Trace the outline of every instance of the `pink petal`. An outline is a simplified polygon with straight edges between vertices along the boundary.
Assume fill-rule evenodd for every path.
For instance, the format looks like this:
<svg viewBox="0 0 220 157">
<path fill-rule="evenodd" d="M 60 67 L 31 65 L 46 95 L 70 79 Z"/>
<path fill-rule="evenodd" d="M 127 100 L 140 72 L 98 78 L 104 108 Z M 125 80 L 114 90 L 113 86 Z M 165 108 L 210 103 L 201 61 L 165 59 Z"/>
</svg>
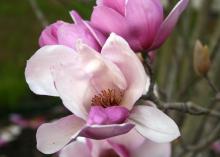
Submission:
<svg viewBox="0 0 220 157">
<path fill-rule="evenodd" d="M 76 115 L 85 119 L 86 119 L 87 115 L 92 103 L 91 100 L 96 94 L 100 94 L 102 90 L 113 89 L 123 91 L 125 90 L 127 86 L 126 81 L 123 75 L 116 65 L 108 61 L 103 59 L 99 53 L 90 48 L 86 45 L 79 42 L 77 47 L 78 55 L 73 62 L 69 63 L 63 63 L 59 65 L 53 67 L 52 71 L 55 82 L 56 87 L 60 96 L 63 101 L 63 104 L 72 112 Z"/>
<path fill-rule="evenodd" d="M 89 22 L 84 21 L 77 12 L 73 10 L 73 11 L 70 12 L 70 14 L 72 18 L 75 22 L 75 23 L 80 25 L 85 28 L 87 28 L 89 32 L 90 32 L 94 39 L 96 39 L 96 40 L 100 47 L 102 47 L 106 39 L 106 37 L 100 32 L 91 26 Z M 98 48 L 97 50 L 99 50 Z"/>
<path fill-rule="evenodd" d="M 145 143 L 146 138 L 141 135 L 137 132 L 135 128 L 131 130 L 128 133 L 118 136 L 113 137 L 108 140 L 109 142 L 117 144 L 122 145 L 126 148 L 131 152 L 135 151 L 138 148 L 143 144 Z"/>
<path fill-rule="evenodd" d="M 90 153 L 89 149 L 85 143 L 79 141 L 75 141 L 73 142 L 65 147 L 65 148 L 61 150 L 59 157 L 75 157 L 76 155 L 80 157 L 90 157 Z"/>
<path fill-rule="evenodd" d="M 108 107 L 105 109 L 107 114 L 109 118 L 109 124 L 120 124 L 124 122 L 128 117 L 130 113 L 129 113 L 128 109 L 120 106 L 111 106 L 113 107 Z"/>
<path fill-rule="evenodd" d="M 71 115 L 58 120 L 51 123 L 46 123 L 42 125 L 38 128 L 36 136 L 37 140 L 37 146 L 38 150 L 46 154 L 51 154 L 57 152 L 78 135 L 79 130 L 82 128 L 85 123 L 83 120 L 73 115 Z"/>
<path fill-rule="evenodd" d="M 26 68 L 25 71 L 25 77 L 28 84 L 30 88 L 33 92 L 37 94 L 44 95 L 58 96 L 57 90 L 56 89 L 54 85 L 54 81 L 52 77 L 50 69 L 51 69 L 51 67 L 62 62 L 69 62 L 73 57 L 75 53 L 74 50 L 64 46 L 59 46 L 55 45 L 53 46 L 47 46 L 43 47 L 36 52 L 27 62 Z"/>
<path fill-rule="evenodd" d="M 101 91 L 109 89 L 114 89 L 118 90 L 123 91 L 127 88 L 127 83 L 123 74 L 120 70 L 115 64 L 108 60 L 104 58 L 98 53 L 86 45 L 80 42 L 78 44 L 78 51 L 83 64 L 84 65 L 83 70 L 92 77 L 90 81 L 97 93 L 99 95 Z"/>
<path fill-rule="evenodd" d="M 101 106 L 94 106 L 90 108 L 89 116 L 87 122 L 87 124 L 91 125 L 94 124 L 120 124 L 124 122 L 128 117 L 129 116 L 129 112 L 126 108 L 119 106 L 115 106 L 104 108 Z"/>
<path fill-rule="evenodd" d="M 108 39 L 103 47 L 101 54 L 102 56 L 116 64 L 123 73 L 127 81 L 128 85 L 128 86 L 125 92 L 124 97 L 121 103 L 121 105 L 129 109 L 130 110 L 133 106 L 135 102 L 139 99 L 144 92 L 147 84 L 149 84 L 149 79 L 145 72 L 143 65 L 135 54 L 130 48 L 128 44 L 124 39 L 117 35 L 113 33 L 112 33 Z"/>
<path fill-rule="evenodd" d="M 80 135 L 80 136 L 93 139 L 97 139 L 97 140 L 109 138 L 115 136 L 121 135 L 126 133 L 130 131 L 134 126 L 133 124 L 127 123 L 122 123 L 124 124 L 120 124 L 102 125 L 96 125 L 86 126 L 81 130 Z"/>
<path fill-rule="evenodd" d="M 162 143 L 170 142 L 170 141 L 174 140 L 180 136 L 180 133 L 178 127 L 174 121 L 169 117 L 161 111 L 155 108 L 156 107 L 146 106 L 135 106 L 132 113 L 130 115 L 129 119 L 136 125 L 135 127 L 139 133 L 140 133 L 145 137 L 155 142 Z"/>
<path fill-rule="evenodd" d="M 109 0 L 97 0 L 96 2 L 98 6 L 106 6 L 113 9 L 114 10 L 115 10 L 119 13 L 124 16 L 125 14 L 125 9 L 126 1 L 128 0 L 113 0 L 115 1 Z"/>
<path fill-rule="evenodd" d="M 116 155 L 116 153 L 112 148 L 112 146 L 106 141 L 108 140 L 89 140 L 89 141 L 91 144 L 91 149 L 90 147 L 91 155 L 93 157 L 106 157 L 107 155 L 112 156 Z"/>
<path fill-rule="evenodd" d="M 77 11 L 73 10 L 71 12 L 70 10 L 70 15 L 73 20 L 75 24 L 82 24 L 83 23 L 83 19 L 81 17 L 78 13 Z"/>
<path fill-rule="evenodd" d="M 188 4 L 189 0 L 180 0 L 173 9 L 164 21 L 160 27 L 154 39 L 154 41 L 150 49 L 155 49 L 161 46 L 168 36 L 169 36 L 176 25 L 180 16 L 182 13 L 186 8 Z"/>
<path fill-rule="evenodd" d="M 88 125 L 97 124 L 101 125 L 102 124 L 106 124 L 108 121 L 108 116 L 105 112 L 105 109 L 103 107 L 99 106 L 92 106 L 90 110 L 87 122 Z"/>
<path fill-rule="evenodd" d="M 70 13 L 75 23 L 76 24 L 72 24 L 61 21 L 59 21 L 47 27 L 42 33 L 39 40 L 40 46 L 51 45 L 59 44 L 69 46 L 67 47 L 75 48 L 75 42 L 80 39 L 85 43 L 99 51 L 100 51 L 101 47 L 106 39 L 103 34 L 98 31 L 92 27 L 84 21 L 83 20 L 75 10 Z"/>
<path fill-rule="evenodd" d="M 114 147 L 117 146 L 117 145 L 122 147 L 123 146 L 125 150 L 128 150 L 129 152 L 130 157 L 146 157 L 147 154 L 147 157 L 170 157 L 171 153 L 171 145 L 169 144 L 161 144 L 155 143 L 149 140 L 142 136 L 134 129 L 131 130 L 131 131 L 125 134 L 119 136 L 113 137 L 109 139 L 108 140 L 113 147 L 116 152 L 118 148 Z"/>
<path fill-rule="evenodd" d="M 59 29 L 57 33 L 58 38 L 58 42 L 59 44 L 68 46 L 74 49 L 75 49 L 76 41 L 78 41 L 80 39 L 86 44 L 93 48 L 97 50 L 100 50 L 100 46 L 97 42 L 96 40 L 87 28 L 83 25 L 77 24 L 79 25 L 73 24 L 63 24 Z"/>
<path fill-rule="evenodd" d="M 163 18 L 163 11 L 162 4 L 155 0 L 128 0 L 126 6 L 126 11 L 125 16 L 127 23 L 129 26 L 129 33 L 128 40 L 126 36 L 126 38 L 129 42 L 132 48 L 136 47 L 134 40 L 138 41 L 141 45 L 141 49 L 138 51 L 148 48 L 152 44 L 154 37 L 156 34 L 162 22 Z M 130 42 L 132 38 L 133 42 Z M 136 49 L 138 48 L 135 48 L 136 52 L 137 51 Z"/>
<path fill-rule="evenodd" d="M 59 28 L 62 24 L 65 24 L 65 22 L 61 21 L 57 21 L 57 22 L 50 25 L 45 28 L 42 32 L 39 39 L 39 43 L 40 47 L 42 47 L 46 45 L 53 45 L 58 44 L 57 33 L 57 32 Z"/>
<path fill-rule="evenodd" d="M 122 36 L 124 35 L 125 36 L 128 32 L 128 28 L 127 23 L 124 17 L 114 10 L 110 8 L 103 6 L 98 6 L 94 8 L 91 18 L 91 22 L 92 26 L 93 26 L 101 31 L 101 32 L 106 33 L 114 32 Z"/>
<path fill-rule="evenodd" d="M 159 143 L 155 143 L 149 140 L 145 140 L 144 144 L 143 144 L 134 151 L 132 152 L 131 156 L 134 157 L 146 157 L 147 154 L 147 157 L 171 157 L 171 144 L 169 143 L 162 143 L 164 144 Z"/>
<path fill-rule="evenodd" d="M 128 149 L 125 149 L 127 148 L 123 145 L 114 143 L 109 140 L 107 140 L 112 147 L 115 152 L 121 156 L 119 157 L 130 157 L 130 153 Z"/>
<path fill-rule="evenodd" d="M 101 48 L 103 46 L 106 40 L 106 37 L 99 31 L 93 27 L 92 27 L 90 22 L 88 22 L 84 21 L 84 24 L 88 29 L 95 39 L 96 39 L 100 46 Z"/>
</svg>

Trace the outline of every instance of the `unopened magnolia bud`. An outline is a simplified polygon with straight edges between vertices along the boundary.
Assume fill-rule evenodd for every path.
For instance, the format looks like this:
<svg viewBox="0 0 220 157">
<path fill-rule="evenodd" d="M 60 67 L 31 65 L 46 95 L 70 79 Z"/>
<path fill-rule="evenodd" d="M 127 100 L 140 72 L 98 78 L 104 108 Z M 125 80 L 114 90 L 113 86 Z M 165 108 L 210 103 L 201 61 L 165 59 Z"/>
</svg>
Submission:
<svg viewBox="0 0 220 157">
<path fill-rule="evenodd" d="M 197 75 L 201 76 L 205 76 L 208 72 L 210 68 L 211 63 L 209 54 L 209 50 L 207 46 L 203 46 L 201 42 L 198 40 L 197 40 L 195 45 L 194 52 L 194 60 L 193 58 L 194 64 L 194 69 Z"/>
</svg>

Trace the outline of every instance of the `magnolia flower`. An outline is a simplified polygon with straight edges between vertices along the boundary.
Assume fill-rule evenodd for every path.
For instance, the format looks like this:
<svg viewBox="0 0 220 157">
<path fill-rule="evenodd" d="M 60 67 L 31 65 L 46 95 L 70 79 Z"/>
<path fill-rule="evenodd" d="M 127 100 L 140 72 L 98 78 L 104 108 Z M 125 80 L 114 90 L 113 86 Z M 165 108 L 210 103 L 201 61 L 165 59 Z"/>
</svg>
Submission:
<svg viewBox="0 0 220 157">
<path fill-rule="evenodd" d="M 93 48 L 97 50 L 100 50 L 105 40 L 105 37 L 98 31 L 92 27 L 90 26 L 89 22 L 83 21 L 76 11 L 71 11 L 70 14 L 72 18 L 75 23 L 73 24 L 67 23 L 62 21 L 58 21 L 55 23 L 47 27 L 43 30 L 39 39 L 39 45 L 42 47 L 46 45 L 58 45 L 58 44 L 67 46 L 75 49 L 75 43 L 79 38 L 85 43 Z"/>
<path fill-rule="evenodd" d="M 145 72 L 143 65 L 124 39 L 113 33 L 107 40 L 100 53 L 99 53 L 87 45 L 79 41 L 76 45 L 76 51 L 68 47 L 60 45 L 50 46 L 45 46 L 36 52 L 27 63 L 25 72 L 26 80 L 31 90 L 37 94 L 54 96 L 58 96 L 62 99 L 63 103 L 73 114 L 51 123 L 44 124 L 40 126 L 37 132 L 37 146 L 39 150 L 46 154 L 53 153 L 59 150 L 74 139 L 79 136 L 95 139 L 104 139 L 123 134 L 129 132 L 133 127 L 145 137 L 157 142 L 169 142 L 180 135 L 178 128 L 174 121 L 167 116 L 162 112 L 154 107 L 146 104 L 141 106 L 134 105 L 137 100 L 146 92 L 146 86 L 149 86 L 149 79 Z"/>
<path fill-rule="evenodd" d="M 94 9 L 91 18 L 91 25 L 108 35 L 112 32 L 114 32 L 126 39 L 133 50 L 137 52 L 143 51 L 147 51 L 155 49 L 161 46 L 162 44 L 171 33 L 175 26 L 181 13 L 184 11 L 188 3 L 188 0 L 180 0 L 174 8 L 167 17 L 168 18 L 164 19 L 162 3 L 158 0 L 113 0 L 97 0 L 97 5 Z"/>
<path fill-rule="evenodd" d="M 80 139 L 70 144 L 63 149 L 62 150 L 59 157 L 71 157 L 76 156 L 76 154 L 81 157 L 135 157 L 170 157 L 171 155 L 171 148 L 169 143 L 160 144 L 152 142 L 144 138 L 139 134 L 135 131 L 133 130 L 126 134 L 105 140 L 101 140 L 97 141 L 97 140 L 84 139 Z"/>
</svg>

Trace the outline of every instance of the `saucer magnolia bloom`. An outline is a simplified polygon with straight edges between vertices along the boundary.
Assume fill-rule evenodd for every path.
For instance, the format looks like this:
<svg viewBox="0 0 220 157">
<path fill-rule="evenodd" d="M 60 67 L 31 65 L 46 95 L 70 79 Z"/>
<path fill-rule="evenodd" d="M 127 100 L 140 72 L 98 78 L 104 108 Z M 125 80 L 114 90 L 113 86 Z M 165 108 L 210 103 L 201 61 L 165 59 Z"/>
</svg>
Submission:
<svg viewBox="0 0 220 157">
<path fill-rule="evenodd" d="M 93 48 L 97 50 L 100 50 L 102 45 L 104 44 L 105 38 L 101 33 L 92 27 L 90 26 L 89 22 L 83 21 L 76 11 L 71 11 L 70 14 L 74 22 L 74 24 L 67 23 L 63 21 L 58 21 L 55 23 L 50 25 L 43 30 L 39 39 L 39 45 L 42 47 L 46 45 L 64 45 L 75 49 L 75 42 L 79 39 L 80 39 L 85 43 Z"/>
<path fill-rule="evenodd" d="M 171 147 L 170 143 L 159 144 L 157 143 L 152 142 L 144 138 L 139 134 L 133 130 L 129 132 L 129 133 L 106 140 L 99 140 L 99 141 L 87 139 L 83 141 L 84 140 L 76 140 L 76 142 L 74 142 L 65 147 L 60 153 L 59 157 L 72 157 L 77 156 L 75 155 L 82 157 L 147 157 L 170 157 L 171 155 Z"/>
<path fill-rule="evenodd" d="M 101 31 L 107 35 L 109 35 L 112 31 L 118 34 L 127 40 L 132 49 L 137 52 L 143 51 L 147 51 L 155 49 L 161 46 L 162 44 L 171 33 L 175 26 L 181 13 L 184 11 L 188 3 L 188 0 L 180 0 L 174 8 L 167 17 L 168 18 L 164 19 L 162 3 L 158 0 L 101 0 L 97 0 L 97 5 L 94 9 L 91 18 L 91 22 L 93 26 Z"/>
<path fill-rule="evenodd" d="M 135 102 L 146 92 L 146 86 L 149 85 L 149 80 L 140 61 L 124 39 L 112 33 L 104 45 L 100 53 L 81 42 L 77 42 L 76 51 L 68 47 L 59 45 L 53 46 L 45 46 L 36 52 L 27 63 L 25 74 L 27 82 L 31 90 L 37 94 L 59 96 L 62 100 L 64 105 L 74 114 L 63 118 L 54 122 L 41 125 L 37 132 L 37 148 L 44 153 L 53 153 L 59 150 L 78 136 L 81 136 L 94 139 L 104 139 L 126 133 L 134 127 L 144 136 L 156 142 L 169 142 L 179 136 L 179 131 L 177 126 L 174 121 L 167 116 L 162 112 L 154 107 L 145 105 L 141 106 L 134 106 Z"/>
</svg>

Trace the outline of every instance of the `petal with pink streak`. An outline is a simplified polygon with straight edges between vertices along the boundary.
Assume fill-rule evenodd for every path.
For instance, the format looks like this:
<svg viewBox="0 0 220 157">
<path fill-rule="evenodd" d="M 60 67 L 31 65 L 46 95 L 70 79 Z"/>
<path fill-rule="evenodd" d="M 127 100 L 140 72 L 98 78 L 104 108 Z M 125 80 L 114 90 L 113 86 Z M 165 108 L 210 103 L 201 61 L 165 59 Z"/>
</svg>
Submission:
<svg viewBox="0 0 220 157">
<path fill-rule="evenodd" d="M 132 152 L 131 156 L 134 157 L 146 157 L 146 153 L 147 155 L 147 157 L 171 157 L 171 144 L 169 143 L 155 143 L 149 140 L 145 140 L 145 142 L 139 147 L 134 151 Z"/>
<path fill-rule="evenodd" d="M 155 142 L 159 143 L 163 143 L 170 142 L 173 140 L 174 140 L 180 136 L 180 133 L 178 127 L 174 121 L 160 110 L 154 107 L 148 106 L 135 106 L 129 118 L 136 126 L 135 127 L 137 131 L 145 137 Z"/>
<path fill-rule="evenodd" d="M 58 96 L 57 90 L 56 89 L 54 85 L 54 81 L 52 77 L 51 72 L 50 70 L 53 65 L 58 64 L 62 62 L 69 62 L 74 57 L 75 51 L 67 47 L 63 46 L 60 46 L 55 45 L 51 46 L 47 46 L 43 47 L 36 52 L 27 62 L 26 68 L 25 71 L 25 77 L 28 84 L 30 88 L 33 92 L 37 94 L 44 95 Z"/>
<path fill-rule="evenodd" d="M 85 21 L 83 21 L 84 24 L 88 29 L 95 39 L 96 39 L 100 46 L 101 48 L 103 46 L 106 40 L 106 37 L 99 31 L 93 27 L 91 26 L 91 22 Z"/>
<path fill-rule="evenodd" d="M 86 144 L 82 142 L 78 141 L 75 141 L 73 142 L 68 145 L 63 149 L 61 151 L 59 157 L 73 157 L 77 156 L 82 157 L 90 157 L 90 151 Z"/>
<path fill-rule="evenodd" d="M 72 112 L 76 115 L 84 119 L 87 119 L 88 113 L 92 103 L 92 99 L 96 94 L 100 94 L 102 90 L 112 89 L 121 90 L 125 90 L 127 86 L 126 81 L 121 71 L 117 67 L 117 66 L 112 63 L 108 61 L 103 59 L 99 53 L 94 50 L 83 43 L 79 42 L 77 45 L 77 56 L 73 62 L 69 63 L 63 63 L 59 65 L 53 67 L 52 72 L 56 88 L 62 100 L 64 105 Z"/>
<path fill-rule="evenodd" d="M 90 106 L 90 102 L 94 92 L 92 88 L 91 89 L 90 79 L 89 75 L 84 71 L 82 69 L 83 64 L 81 63 L 79 58 L 77 56 L 75 60 L 75 61 L 71 63 L 65 63 L 58 65 L 54 66 L 51 70 L 54 79 L 55 85 L 61 99 L 62 99 L 64 106 L 76 115 L 86 120 L 88 115 L 88 113 Z"/>
<path fill-rule="evenodd" d="M 108 138 L 124 134 L 130 131 L 134 126 L 133 124 L 127 123 L 122 123 L 124 124 L 120 124 L 102 125 L 96 125 L 86 126 L 81 130 L 80 135 L 80 136 L 88 138 L 93 139 L 99 140 Z"/>
<path fill-rule="evenodd" d="M 36 136 L 37 140 L 37 146 L 38 150 L 46 154 L 51 154 L 56 152 L 60 150 L 61 149 L 73 139 L 78 135 L 78 133 L 85 123 L 85 121 L 73 115 L 71 115 L 66 117 L 65 117 L 51 123 L 47 123 L 43 124 L 38 128 Z"/>
<path fill-rule="evenodd" d="M 75 23 L 81 25 L 83 27 L 88 29 L 88 30 L 91 34 L 96 40 L 100 47 L 102 47 L 102 46 L 104 43 L 106 39 L 106 37 L 100 32 L 94 28 L 90 25 L 90 22 L 84 21 L 76 11 L 72 10 L 70 13 L 71 16 Z"/>
<path fill-rule="evenodd" d="M 131 130 L 131 131 L 126 134 L 121 135 L 119 136 L 113 137 L 109 139 L 108 140 L 113 147 L 116 152 L 119 152 L 116 150 L 118 150 L 117 146 L 119 146 L 119 150 L 123 145 L 124 149 L 124 150 L 128 150 L 129 152 L 130 157 L 146 157 L 146 155 L 150 157 L 170 157 L 171 153 L 171 145 L 167 143 L 163 144 L 161 144 L 155 143 L 147 139 L 141 135 L 134 129 Z"/>
<path fill-rule="evenodd" d="M 96 3 L 98 6 L 106 6 L 115 10 L 119 13 L 124 16 L 125 14 L 125 8 L 127 0 L 113 0 L 115 1 L 109 0 L 97 0 Z"/>
<path fill-rule="evenodd" d="M 116 153 L 117 154 L 121 157 L 130 157 L 130 150 L 129 150 L 123 145 L 111 142 L 110 140 L 107 140 L 112 147 L 113 149 Z"/>
<path fill-rule="evenodd" d="M 150 49 L 155 49 L 161 46 L 168 36 L 169 36 L 176 25 L 179 18 L 182 13 L 186 8 L 188 4 L 189 0 L 180 0 L 173 9 L 168 16 L 164 21 L 160 27 L 154 39 L 154 41 Z"/>
<path fill-rule="evenodd" d="M 146 90 L 146 86 L 149 87 L 149 78 L 146 73 L 142 64 L 136 55 L 130 48 L 128 44 L 124 39 L 117 35 L 113 33 L 112 33 L 108 39 L 103 47 L 101 54 L 102 56 L 116 64 L 118 67 L 122 72 L 127 80 L 128 86 L 125 92 L 124 97 L 121 103 L 121 105 L 129 109 L 133 109 L 132 108 L 134 104 L 141 96 Z"/>
<path fill-rule="evenodd" d="M 98 93 L 94 93 L 99 95 L 102 90 L 113 89 L 124 91 L 127 87 L 127 83 L 125 78 L 123 74 L 120 70 L 115 64 L 110 61 L 106 59 L 99 53 L 95 51 L 87 45 L 81 42 L 78 42 L 77 46 L 78 46 L 77 50 L 81 59 L 82 63 L 82 65 L 84 65 L 83 69 L 87 74 L 91 76 L 91 80 L 90 81 L 93 87 L 96 91 Z"/>
<path fill-rule="evenodd" d="M 84 25 L 80 24 L 70 24 L 66 23 L 61 26 L 60 27 L 57 33 L 58 38 L 58 42 L 59 44 L 68 46 L 74 49 L 75 49 L 76 42 L 80 39 L 81 40 L 88 45 L 92 47 L 97 50 L 100 50 L 100 46 L 96 40 L 90 32 Z"/>
<path fill-rule="evenodd" d="M 82 24 L 83 23 L 83 19 L 81 17 L 78 13 L 77 11 L 73 10 L 71 12 L 70 10 L 70 15 L 73 20 L 75 24 Z"/>
<path fill-rule="evenodd" d="M 146 138 L 141 135 L 137 132 L 135 128 L 134 128 L 127 133 L 119 136 L 117 136 L 113 137 L 107 140 L 109 141 L 109 142 L 117 144 L 122 145 L 126 148 L 131 152 L 135 151 L 139 147 L 143 144 L 145 143 Z"/>
<path fill-rule="evenodd" d="M 99 157 L 114 156 L 112 157 L 117 156 L 115 151 L 113 150 L 111 145 L 106 141 L 108 140 L 92 140 L 90 139 L 89 141 L 91 145 L 90 152 L 91 150 L 91 156 L 94 157 Z"/>
<path fill-rule="evenodd" d="M 103 6 L 98 6 L 94 8 L 91 18 L 91 25 L 93 26 L 99 30 L 104 33 L 107 33 L 114 32 L 122 36 L 128 34 L 128 28 L 127 23 L 124 17 L 120 14 L 114 10 L 110 8 Z"/>
</svg>

